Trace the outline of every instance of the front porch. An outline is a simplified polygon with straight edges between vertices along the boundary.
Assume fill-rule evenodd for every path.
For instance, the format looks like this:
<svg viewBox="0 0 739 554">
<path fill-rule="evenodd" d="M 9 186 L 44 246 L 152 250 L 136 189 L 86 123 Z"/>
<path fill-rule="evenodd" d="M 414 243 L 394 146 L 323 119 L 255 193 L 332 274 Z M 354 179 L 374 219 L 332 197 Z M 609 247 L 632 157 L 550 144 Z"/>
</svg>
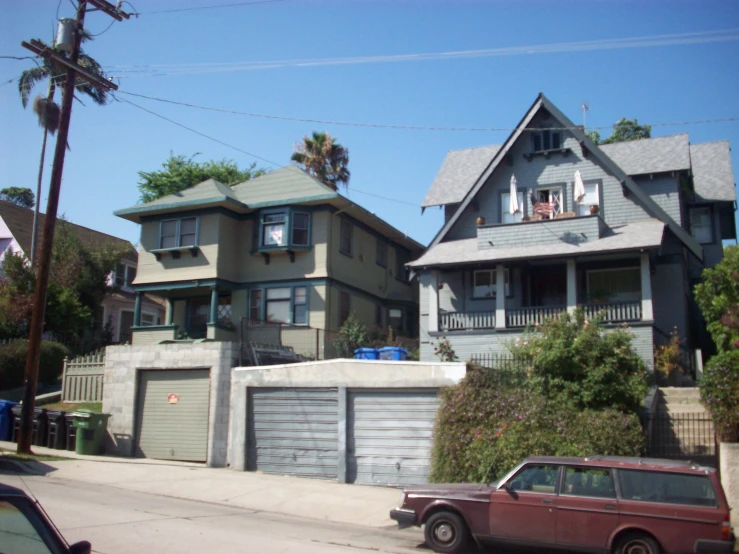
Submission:
<svg viewBox="0 0 739 554">
<path fill-rule="evenodd" d="M 439 333 L 489 330 L 493 332 L 527 328 L 580 308 L 589 319 L 602 318 L 603 323 L 649 322 L 653 320 L 652 296 L 649 253 L 641 252 L 615 259 L 567 260 L 536 263 L 497 264 L 494 268 L 481 268 L 468 271 L 432 271 L 430 280 L 428 332 L 432 334 Z M 505 283 L 503 294 L 498 294 L 498 283 Z"/>
</svg>

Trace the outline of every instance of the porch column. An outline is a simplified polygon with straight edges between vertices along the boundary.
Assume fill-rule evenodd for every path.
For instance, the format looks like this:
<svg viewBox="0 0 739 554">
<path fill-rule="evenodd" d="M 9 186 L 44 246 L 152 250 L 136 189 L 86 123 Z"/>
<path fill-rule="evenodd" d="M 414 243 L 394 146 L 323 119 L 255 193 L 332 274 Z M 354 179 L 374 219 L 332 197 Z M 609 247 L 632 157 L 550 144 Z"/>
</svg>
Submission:
<svg viewBox="0 0 739 554">
<path fill-rule="evenodd" d="M 505 268 L 503 264 L 498 264 L 496 270 L 496 304 L 495 325 L 496 329 L 502 329 L 506 328 L 505 292 Z"/>
<path fill-rule="evenodd" d="M 141 292 L 136 292 L 134 312 L 134 317 L 133 326 L 140 326 L 141 322 L 142 301 L 143 293 Z"/>
<path fill-rule="evenodd" d="M 654 320 L 652 299 L 651 280 L 649 255 L 646 251 L 641 254 L 641 302 L 642 320 L 647 321 Z"/>
<path fill-rule="evenodd" d="M 439 278 L 438 271 L 430 271 L 430 283 L 428 289 L 429 298 L 428 299 L 428 332 L 439 332 L 439 309 L 438 286 Z"/>
<path fill-rule="evenodd" d="M 567 312 L 571 314 L 576 310 L 577 306 L 576 272 L 576 264 L 575 259 L 568 259 L 567 262 L 566 282 L 567 280 Z"/>
<path fill-rule="evenodd" d="M 218 288 L 214 285 L 211 289 L 211 293 L 210 314 L 208 324 L 215 324 L 217 320 L 218 298 Z"/>
<path fill-rule="evenodd" d="M 173 324 L 174 308 L 174 304 L 173 300 L 168 298 L 167 301 L 167 308 L 166 319 L 167 325 L 171 325 Z"/>
</svg>

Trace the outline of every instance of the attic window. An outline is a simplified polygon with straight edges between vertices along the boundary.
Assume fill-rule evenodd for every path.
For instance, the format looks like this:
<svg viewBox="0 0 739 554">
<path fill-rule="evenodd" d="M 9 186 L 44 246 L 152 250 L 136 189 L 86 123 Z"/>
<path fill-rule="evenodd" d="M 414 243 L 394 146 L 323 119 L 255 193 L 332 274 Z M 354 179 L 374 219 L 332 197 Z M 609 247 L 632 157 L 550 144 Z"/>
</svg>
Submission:
<svg viewBox="0 0 739 554">
<path fill-rule="evenodd" d="M 532 147 L 534 152 L 541 152 L 551 150 L 559 150 L 562 146 L 562 137 L 561 132 L 548 129 L 544 129 L 540 131 L 536 131 L 532 133 Z"/>
</svg>

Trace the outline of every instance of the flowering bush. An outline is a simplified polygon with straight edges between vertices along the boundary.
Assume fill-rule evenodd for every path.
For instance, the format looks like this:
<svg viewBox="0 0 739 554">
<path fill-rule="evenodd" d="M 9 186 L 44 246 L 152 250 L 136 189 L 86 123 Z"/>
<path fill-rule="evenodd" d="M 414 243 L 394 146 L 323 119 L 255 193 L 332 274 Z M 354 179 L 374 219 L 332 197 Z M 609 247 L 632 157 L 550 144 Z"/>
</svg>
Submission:
<svg viewBox="0 0 739 554">
<path fill-rule="evenodd" d="M 723 442 L 739 442 L 739 350 L 731 350 L 717 355 L 710 359 L 705 368 L 700 388 L 702 402 L 711 414 L 719 440 Z"/>
<path fill-rule="evenodd" d="M 442 390 L 442 404 L 438 414 L 433 446 L 431 480 L 437 482 L 489 482 L 502 476 L 527 456 L 544 455 L 586 456 L 595 454 L 638 455 L 643 451 L 644 436 L 637 416 L 612 408 L 596 410 L 580 410 L 569 405 L 550 401 L 534 388 L 505 385 L 493 373 L 475 366 L 469 366 L 465 379 L 457 385 Z"/>
</svg>

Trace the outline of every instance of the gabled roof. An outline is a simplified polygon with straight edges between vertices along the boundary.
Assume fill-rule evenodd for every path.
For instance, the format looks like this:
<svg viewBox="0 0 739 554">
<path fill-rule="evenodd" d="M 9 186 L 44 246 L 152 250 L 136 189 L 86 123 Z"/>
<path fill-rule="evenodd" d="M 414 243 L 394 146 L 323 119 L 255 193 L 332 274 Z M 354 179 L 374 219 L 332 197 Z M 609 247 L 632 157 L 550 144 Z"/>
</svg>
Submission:
<svg viewBox="0 0 739 554">
<path fill-rule="evenodd" d="M 455 212 L 448 220 L 430 244 L 430 248 L 439 243 L 454 225 L 464 211 L 527 127 L 535 115 L 541 108 L 545 109 L 566 128 L 573 134 L 575 138 L 591 156 L 611 172 L 621 183 L 648 212 L 668 226 L 672 232 L 700 261 L 703 257 L 703 250 L 699 243 L 686 231 L 681 227 L 652 199 L 615 163 L 596 145 L 589 139 L 585 133 L 541 93 L 540 93 L 521 121 L 492 159 L 467 193 Z"/>
<path fill-rule="evenodd" d="M 688 135 L 687 133 L 669 136 L 600 145 L 600 149 L 627 174 L 632 176 L 672 171 L 689 170 L 691 166 Z"/>
<path fill-rule="evenodd" d="M 478 238 L 473 238 L 443 242 L 432 246 L 417 260 L 408 264 L 412 268 L 435 267 L 449 265 L 471 264 L 487 262 L 501 262 L 513 260 L 551 258 L 566 256 L 573 257 L 603 252 L 613 252 L 637 249 L 658 248 L 662 243 L 665 225 L 660 221 L 652 219 L 611 227 L 612 233 L 596 240 L 575 244 L 564 242 L 525 246 L 516 246 L 478 249 Z"/>
<path fill-rule="evenodd" d="M 501 145 L 489 145 L 480 147 L 460 150 L 449 151 L 446 156 L 422 204 L 422 208 L 461 202 L 475 180 L 479 176 L 501 147 Z"/>
<path fill-rule="evenodd" d="M 34 210 L 19 206 L 6 201 L 0 200 L 0 216 L 23 251 L 30 257 Z M 127 258 L 136 259 L 137 255 L 135 248 L 129 241 L 69 222 L 65 222 L 73 228 L 79 240 L 86 246 L 92 248 L 99 248 L 108 244 L 125 245 L 132 251 Z M 39 238 L 42 232 L 45 220 L 45 214 L 39 212 Z"/>
<path fill-rule="evenodd" d="M 692 164 L 695 193 L 699 200 L 714 201 L 736 201 L 736 194 L 732 164 L 730 154 L 730 149 L 728 140 L 690 145 L 690 153 Z"/>
</svg>

